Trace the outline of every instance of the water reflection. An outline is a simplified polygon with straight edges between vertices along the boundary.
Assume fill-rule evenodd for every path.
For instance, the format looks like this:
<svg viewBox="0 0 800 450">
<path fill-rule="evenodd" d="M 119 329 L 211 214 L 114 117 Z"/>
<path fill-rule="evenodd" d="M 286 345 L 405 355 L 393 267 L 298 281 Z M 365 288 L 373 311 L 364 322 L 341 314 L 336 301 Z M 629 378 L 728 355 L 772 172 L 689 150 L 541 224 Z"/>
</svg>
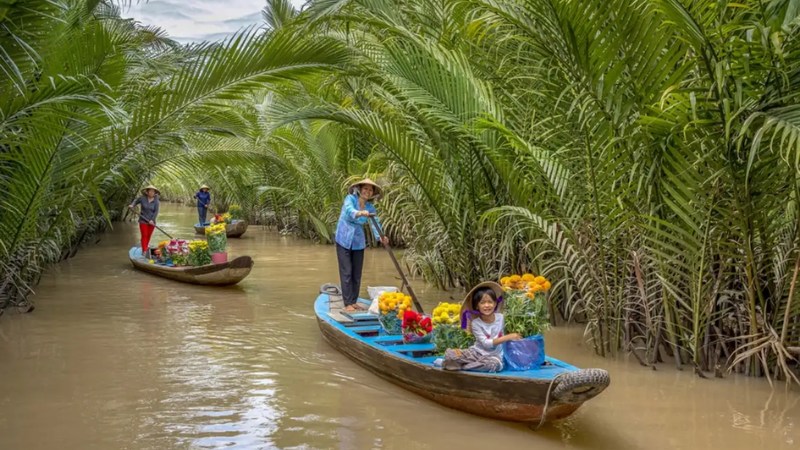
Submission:
<svg viewBox="0 0 800 450">
<path fill-rule="evenodd" d="M 376 377 L 328 346 L 320 336 L 311 307 L 320 284 L 338 279 L 333 249 L 250 227 L 242 240 L 230 239 L 230 253 L 254 255 L 255 265 L 249 277 L 233 288 L 207 288 L 182 284 L 132 270 L 126 250 L 138 240 L 135 224 L 120 224 L 99 243 L 48 273 L 37 290 L 38 308 L 33 315 L 0 317 L 0 419 L 0 449 L 68 448 L 96 449 L 263 448 L 457 448 L 618 449 L 797 449 L 798 393 L 771 388 L 762 380 L 732 377 L 724 380 L 704 380 L 666 365 L 651 372 L 632 361 L 598 358 L 580 339 L 581 329 L 556 328 L 547 332 L 547 352 L 581 367 L 606 367 L 612 375 L 612 386 L 569 419 L 534 432 L 521 425 L 488 420 L 444 408 Z M 367 252 L 364 285 L 399 284 L 388 257 L 381 250 Z M 162 225 L 169 233 L 191 236 L 194 212 L 191 208 L 164 206 Z M 415 286 L 427 309 L 451 296 L 416 282 Z"/>
</svg>

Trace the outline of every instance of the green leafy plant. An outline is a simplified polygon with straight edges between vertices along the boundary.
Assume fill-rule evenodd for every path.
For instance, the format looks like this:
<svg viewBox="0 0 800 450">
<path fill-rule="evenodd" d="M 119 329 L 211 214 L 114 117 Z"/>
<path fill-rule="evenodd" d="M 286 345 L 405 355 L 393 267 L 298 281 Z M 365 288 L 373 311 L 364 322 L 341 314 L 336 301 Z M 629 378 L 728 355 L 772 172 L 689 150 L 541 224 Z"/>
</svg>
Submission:
<svg viewBox="0 0 800 450">
<path fill-rule="evenodd" d="M 504 326 L 506 334 L 513 333 L 518 333 L 523 337 L 527 337 L 540 334 L 549 327 L 549 320 L 545 295 L 542 293 L 537 293 L 531 299 L 524 291 L 506 291 L 504 298 Z"/>
<path fill-rule="evenodd" d="M 434 327 L 433 332 L 432 341 L 435 345 L 435 353 L 438 355 L 443 355 L 446 349 L 451 348 L 463 349 L 472 346 L 476 340 L 468 331 L 461 328 L 459 324 L 439 324 Z"/>
</svg>

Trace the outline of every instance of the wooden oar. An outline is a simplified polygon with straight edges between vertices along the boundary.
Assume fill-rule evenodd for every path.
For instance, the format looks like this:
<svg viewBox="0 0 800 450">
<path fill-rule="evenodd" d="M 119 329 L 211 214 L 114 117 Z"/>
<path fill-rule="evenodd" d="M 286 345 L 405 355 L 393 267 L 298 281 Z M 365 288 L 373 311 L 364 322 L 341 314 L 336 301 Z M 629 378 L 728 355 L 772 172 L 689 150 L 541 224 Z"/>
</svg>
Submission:
<svg viewBox="0 0 800 450">
<path fill-rule="evenodd" d="M 423 309 L 416 296 L 401 267 L 394 254 L 392 248 L 387 244 L 383 244 L 384 248 L 388 251 L 389 255 L 401 278 L 404 286 L 407 287 L 409 293 L 417 310 L 421 313 L 424 313 Z M 377 229 L 382 240 L 385 236 L 373 213 L 369 217 L 376 229 Z"/>
<path fill-rule="evenodd" d="M 171 239 L 174 239 L 174 237 L 169 234 L 165 231 L 156 225 L 154 223 L 154 227 L 160 231 L 164 234 Z M 144 220 L 147 221 L 147 219 L 142 216 L 140 212 L 139 217 L 140 218 Z"/>
</svg>

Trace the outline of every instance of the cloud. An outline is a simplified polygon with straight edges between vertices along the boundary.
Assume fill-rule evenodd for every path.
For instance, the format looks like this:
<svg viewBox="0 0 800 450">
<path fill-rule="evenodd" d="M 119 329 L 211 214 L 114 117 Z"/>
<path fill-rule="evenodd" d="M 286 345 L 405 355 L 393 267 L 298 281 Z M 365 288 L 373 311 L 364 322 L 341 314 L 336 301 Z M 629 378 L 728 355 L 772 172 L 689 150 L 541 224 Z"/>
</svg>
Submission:
<svg viewBox="0 0 800 450">
<path fill-rule="evenodd" d="M 263 0 L 187 0 L 182 2 L 177 0 L 151 0 L 147 2 L 140 2 L 131 6 L 129 10 L 123 12 L 123 17 L 131 17 L 144 24 L 156 26 L 164 30 L 174 39 L 182 43 L 199 42 L 206 40 L 221 40 L 246 27 L 262 24 L 261 10 L 267 2 Z M 307 0 L 290 0 L 298 10 Z"/>
</svg>

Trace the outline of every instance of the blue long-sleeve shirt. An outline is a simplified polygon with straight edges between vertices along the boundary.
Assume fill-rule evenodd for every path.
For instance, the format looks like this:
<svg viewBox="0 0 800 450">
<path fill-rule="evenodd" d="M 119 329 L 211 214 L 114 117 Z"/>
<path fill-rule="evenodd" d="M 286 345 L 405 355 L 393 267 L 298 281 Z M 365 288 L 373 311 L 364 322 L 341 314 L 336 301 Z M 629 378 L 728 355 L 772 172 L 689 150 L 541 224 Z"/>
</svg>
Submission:
<svg viewBox="0 0 800 450">
<path fill-rule="evenodd" d="M 211 195 L 210 192 L 208 192 L 198 191 L 194 196 L 198 201 L 198 207 L 208 207 L 210 204 L 211 199 Z"/>
<path fill-rule="evenodd" d="M 363 225 L 368 222 L 377 241 L 380 237 L 379 232 L 370 221 L 368 217 L 360 217 L 356 218 L 355 214 L 360 210 L 358 196 L 354 194 L 348 194 L 344 200 L 337 226 L 335 238 L 336 243 L 347 249 L 354 250 L 363 250 L 366 246 L 366 240 Z M 367 202 L 364 209 L 368 211 L 372 214 L 376 214 L 376 210 L 371 202 Z"/>
</svg>

